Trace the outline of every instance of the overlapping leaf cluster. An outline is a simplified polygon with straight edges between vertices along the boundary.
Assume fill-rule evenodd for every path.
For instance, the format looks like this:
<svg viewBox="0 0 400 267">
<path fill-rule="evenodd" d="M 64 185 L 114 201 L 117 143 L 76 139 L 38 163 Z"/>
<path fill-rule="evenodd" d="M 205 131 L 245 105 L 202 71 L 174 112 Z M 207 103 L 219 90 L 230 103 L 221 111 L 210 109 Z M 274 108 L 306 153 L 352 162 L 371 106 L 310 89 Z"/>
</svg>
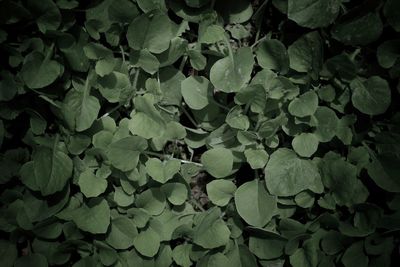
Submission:
<svg viewBox="0 0 400 267">
<path fill-rule="evenodd" d="M 321 266 L 389 266 L 398 253 L 400 220 L 400 116 L 398 112 L 400 65 L 400 2 L 396 0 L 377 1 L 319 0 L 108 0 L 88 1 L 66 0 L 1 0 L 0 5 L 0 47 L 1 51 L 0 90 L 0 193 L 0 266 L 155 266 L 227 266 L 231 267 L 276 266 L 312 267 Z"/>
</svg>

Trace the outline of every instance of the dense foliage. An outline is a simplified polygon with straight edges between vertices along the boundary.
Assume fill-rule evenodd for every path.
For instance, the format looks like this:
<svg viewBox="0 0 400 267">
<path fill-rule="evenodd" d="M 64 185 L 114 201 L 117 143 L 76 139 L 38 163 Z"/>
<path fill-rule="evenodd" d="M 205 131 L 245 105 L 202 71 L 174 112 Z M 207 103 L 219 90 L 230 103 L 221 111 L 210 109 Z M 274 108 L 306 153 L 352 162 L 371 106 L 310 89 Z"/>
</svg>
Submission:
<svg viewBox="0 0 400 267">
<path fill-rule="evenodd" d="M 399 106 L 400 48 L 400 0 L 106 0 L 88 1 L 66 0 L 0 0 L 0 147 L 0 266 L 110 266 L 121 267 L 216 266 L 243 267 L 266 266 L 322 267 L 389 266 L 398 255 L 400 220 L 400 119 Z"/>
</svg>

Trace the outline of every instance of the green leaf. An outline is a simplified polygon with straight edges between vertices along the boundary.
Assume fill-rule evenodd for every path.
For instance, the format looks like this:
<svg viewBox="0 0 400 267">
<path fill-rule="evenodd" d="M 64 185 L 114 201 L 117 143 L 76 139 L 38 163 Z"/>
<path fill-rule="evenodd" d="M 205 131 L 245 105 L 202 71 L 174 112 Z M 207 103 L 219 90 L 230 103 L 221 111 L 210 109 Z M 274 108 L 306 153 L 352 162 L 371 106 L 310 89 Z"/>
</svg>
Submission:
<svg viewBox="0 0 400 267">
<path fill-rule="evenodd" d="M 326 187 L 329 188 L 332 193 L 334 199 L 338 205 L 344 205 L 350 207 L 355 204 L 363 203 L 367 198 L 369 193 L 367 189 L 361 181 L 357 177 L 357 167 L 339 158 L 330 158 L 325 156 L 324 164 L 322 168 L 323 176 L 323 182 Z"/>
<path fill-rule="evenodd" d="M 236 187 L 234 183 L 230 181 L 226 180 L 214 180 L 207 184 L 206 187 L 208 197 L 212 203 L 218 206 L 222 207 L 227 205 L 232 197 L 233 197 L 235 190 L 236 192 Z"/>
<path fill-rule="evenodd" d="M 168 49 L 169 45 L 169 41 L 176 35 L 178 30 L 178 26 L 174 22 L 170 20 L 168 16 L 164 14 L 159 13 L 152 16 L 150 16 L 147 14 L 143 14 L 132 21 L 128 28 L 126 36 L 130 47 L 136 50 L 147 49 L 152 53 L 156 53 L 158 54 Z"/>
<path fill-rule="evenodd" d="M 315 80 L 318 76 L 323 64 L 323 42 L 318 32 L 314 31 L 304 35 L 294 42 L 288 49 L 288 53 L 290 61 L 290 68 L 298 72 L 310 73 L 312 78 Z"/>
<path fill-rule="evenodd" d="M 107 232 L 108 227 L 110 223 L 110 208 L 105 199 L 99 200 L 101 199 L 94 199 L 87 204 L 84 204 L 80 207 L 72 211 L 71 212 L 71 216 L 73 221 L 77 226 L 81 230 L 94 234 L 103 234 Z"/>
<path fill-rule="evenodd" d="M 301 26 L 314 29 L 316 28 L 329 26 L 336 18 L 340 10 L 341 0 L 288 0 L 288 18 L 294 21 Z"/>
<path fill-rule="evenodd" d="M 303 157 L 310 157 L 317 151 L 319 142 L 317 137 L 314 134 L 310 133 L 302 133 L 299 135 L 295 136 L 293 140 L 292 141 L 292 146 L 295 152 L 299 155 Z"/>
<path fill-rule="evenodd" d="M 185 267 L 189 267 L 191 266 L 192 262 L 190 258 L 190 254 L 192 246 L 191 244 L 180 244 L 173 249 L 172 255 L 175 262 L 177 264 L 180 266 Z"/>
<path fill-rule="evenodd" d="M 144 151 L 147 147 L 147 141 L 143 138 L 139 136 L 129 136 L 124 138 L 123 138 L 112 143 L 108 146 L 107 155 L 110 160 L 112 165 L 116 168 L 122 171 L 128 171 L 132 170 L 137 166 L 139 159 L 140 153 Z"/>
<path fill-rule="evenodd" d="M 166 160 L 162 162 L 159 159 L 155 158 L 150 158 L 146 163 L 146 170 L 148 173 L 154 180 L 164 184 L 165 183 L 169 180 L 172 179 L 175 174 L 179 172 L 181 164 L 179 160 L 174 159 Z"/>
<path fill-rule="evenodd" d="M 263 68 L 267 69 L 271 69 L 281 73 L 282 74 L 286 74 L 289 69 L 289 58 L 288 53 L 285 46 L 279 40 L 273 39 L 268 40 L 264 40 L 257 46 L 256 55 L 258 64 Z"/>
<path fill-rule="evenodd" d="M 226 245 L 227 245 L 229 241 L 230 231 L 226 224 L 220 217 L 220 213 L 219 209 L 213 208 L 206 213 L 199 222 L 194 229 L 193 240 L 194 243 L 206 249 L 211 249 Z"/>
<path fill-rule="evenodd" d="M 399 174 L 398 173 L 398 155 L 397 157 L 389 153 L 384 153 L 380 155 L 371 154 L 371 151 L 370 154 L 372 161 L 367 163 L 367 170 L 369 175 L 376 184 L 381 188 L 389 192 L 400 192 L 400 184 L 397 178 Z"/>
<path fill-rule="evenodd" d="M 389 85 L 387 81 L 383 79 L 378 76 L 372 76 L 366 80 L 362 81 L 358 79 L 353 80 L 350 85 L 352 90 L 352 97 L 351 99 L 354 106 L 360 111 L 368 115 L 378 115 L 386 112 L 391 102 L 391 93 Z"/>
<path fill-rule="evenodd" d="M 362 241 L 360 241 L 352 244 L 345 252 L 341 260 L 344 266 L 347 267 L 351 267 L 356 265 L 361 266 L 368 266 L 369 259 L 368 258 L 366 254 L 365 256 L 364 249 L 364 245 Z"/>
<path fill-rule="evenodd" d="M 185 102 L 191 109 L 198 110 L 205 108 L 206 106 L 210 104 L 212 97 L 212 92 L 213 92 L 211 83 L 204 77 L 200 76 L 194 77 L 196 76 L 190 76 L 181 83 L 181 93 L 183 97 Z"/>
<path fill-rule="evenodd" d="M 354 19 L 337 24 L 333 27 L 331 32 L 333 38 L 345 44 L 354 45 L 366 45 L 378 39 L 381 34 L 383 30 L 383 25 L 379 15 L 377 12 L 372 12 L 360 17 L 355 15 Z M 369 31 L 363 31 L 368 27 Z"/>
<path fill-rule="evenodd" d="M 136 66 L 140 67 L 145 71 L 150 74 L 153 74 L 158 71 L 159 67 L 160 67 L 160 63 L 156 56 L 152 55 L 147 49 L 143 49 L 139 51 L 133 50 L 131 51 L 129 59 L 130 59 L 130 63 L 134 66 Z"/>
<path fill-rule="evenodd" d="M 314 134 L 318 139 L 321 142 L 329 142 L 336 134 L 338 128 L 339 122 L 339 120 L 335 113 L 332 109 L 325 107 L 318 107 L 316 111 L 313 116 L 315 121 L 315 125 L 316 129 L 315 128 Z"/>
<path fill-rule="evenodd" d="M 279 196 L 292 196 L 304 190 L 308 189 L 316 193 L 321 193 L 323 190 L 323 186 L 321 181 L 321 177 L 317 168 L 313 162 L 311 161 L 298 158 L 296 154 L 291 150 L 284 148 L 280 148 L 271 155 L 269 160 L 265 169 L 266 183 L 268 189 L 271 194 Z"/>
<path fill-rule="evenodd" d="M 222 178 L 228 176 L 232 172 L 233 164 L 233 157 L 232 153 L 229 149 L 223 148 L 212 148 L 202 154 L 201 159 L 201 163 L 203 164 L 206 171 L 216 178 Z"/>
<path fill-rule="evenodd" d="M 49 50 L 46 56 L 39 52 L 33 52 L 25 58 L 23 66 L 21 70 L 22 77 L 27 86 L 32 89 L 37 89 L 45 87 L 51 84 L 61 75 L 63 70 L 61 65 L 56 61 L 51 59 L 52 49 Z"/>
<path fill-rule="evenodd" d="M 106 189 L 108 184 L 107 185 L 107 180 L 103 179 L 104 178 L 99 178 L 89 169 L 87 169 L 79 175 L 78 185 L 79 185 L 81 191 L 85 196 L 89 198 L 92 197 L 96 197 L 105 192 Z"/>
<path fill-rule="evenodd" d="M 111 227 L 109 232 L 106 238 L 106 242 L 111 246 L 116 249 L 127 249 L 133 246 L 134 244 L 133 240 L 138 234 L 136 227 L 131 219 L 121 216 L 116 218 L 111 221 Z"/>
<path fill-rule="evenodd" d="M 258 180 L 255 180 L 245 183 L 238 188 L 235 193 L 235 203 L 238 214 L 249 224 L 255 226 L 260 227 L 264 227 L 272 218 L 275 215 L 277 207 L 276 197 L 269 194 L 266 189 L 264 184 Z"/>
<path fill-rule="evenodd" d="M 147 228 L 143 230 L 133 239 L 133 243 L 137 251 L 144 256 L 149 257 L 154 257 L 157 253 L 159 251 L 160 245 L 160 241 L 161 243 L 160 237 L 156 231 L 152 228 L 151 227 L 147 227 Z"/>
<path fill-rule="evenodd" d="M 72 160 L 65 153 L 59 149 L 58 144 L 59 146 L 58 138 L 56 138 L 52 149 L 44 147 L 39 147 L 34 154 L 33 161 L 34 159 L 33 169 L 37 187 L 44 196 L 52 194 L 62 190 L 65 186 L 70 178 L 72 174 L 73 166 Z"/>
<path fill-rule="evenodd" d="M 97 118 L 100 109 L 100 105 L 99 100 L 95 97 L 90 95 L 91 86 L 93 81 L 93 73 L 90 73 L 87 78 L 83 86 L 78 81 L 73 89 L 69 91 L 64 99 L 62 109 L 63 114 L 66 120 L 70 126 L 80 132 L 86 130 L 91 127 L 93 123 Z"/>
<path fill-rule="evenodd" d="M 246 149 L 244 153 L 247 161 L 250 165 L 252 169 L 257 169 L 264 168 L 269 158 L 269 156 L 265 150 L 261 149 Z"/>
<path fill-rule="evenodd" d="M 134 105 L 136 110 L 131 113 L 131 119 L 129 123 L 129 129 L 134 135 L 138 135 L 147 139 L 158 137 L 162 136 L 165 130 L 166 125 L 164 120 L 161 116 L 159 112 L 154 106 L 154 96 L 150 94 L 147 94 L 143 96 L 139 96 L 134 99 Z"/>
<path fill-rule="evenodd" d="M 291 101 L 288 107 L 288 110 L 291 115 L 299 117 L 304 117 L 313 115 L 316 111 L 318 107 L 318 98 L 317 94 L 313 91 L 309 91 Z"/>
<path fill-rule="evenodd" d="M 163 192 L 158 188 L 151 188 L 149 189 L 144 191 L 137 195 L 137 197 L 135 203 L 136 207 L 141 208 L 145 210 L 151 215 L 158 215 L 162 213 L 165 208 L 166 204 L 165 196 Z"/>
<path fill-rule="evenodd" d="M 188 197 L 188 190 L 186 186 L 182 183 L 167 183 L 161 186 L 161 190 L 163 191 L 167 198 L 170 203 L 174 205 L 180 205 L 184 204 Z"/>
<path fill-rule="evenodd" d="M 211 67 L 210 74 L 210 79 L 212 83 L 216 89 L 228 93 L 233 92 L 237 92 L 249 82 L 253 68 L 254 62 L 253 55 L 249 47 L 242 47 L 237 50 L 234 54 L 224 58 L 220 59 Z"/>
<path fill-rule="evenodd" d="M 389 68 L 393 67 L 400 57 L 400 40 L 391 40 L 383 42 L 378 48 L 377 53 L 377 58 L 380 65 L 384 68 Z"/>
<path fill-rule="evenodd" d="M 302 248 L 297 249 L 295 253 L 294 254 L 290 256 L 290 264 L 294 267 L 316 267 L 318 264 L 318 254 L 316 244 L 310 240 L 305 242 Z"/>
<path fill-rule="evenodd" d="M 284 252 L 284 248 L 287 242 L 287 240 L 277 234 L 273 233 L 274 234 L 268 234 L 267 236 L 255 235 L 250 236 L 249 243 L 249 250 L 260 259 L 274 259 L 280 257 Z"/>
</svg>

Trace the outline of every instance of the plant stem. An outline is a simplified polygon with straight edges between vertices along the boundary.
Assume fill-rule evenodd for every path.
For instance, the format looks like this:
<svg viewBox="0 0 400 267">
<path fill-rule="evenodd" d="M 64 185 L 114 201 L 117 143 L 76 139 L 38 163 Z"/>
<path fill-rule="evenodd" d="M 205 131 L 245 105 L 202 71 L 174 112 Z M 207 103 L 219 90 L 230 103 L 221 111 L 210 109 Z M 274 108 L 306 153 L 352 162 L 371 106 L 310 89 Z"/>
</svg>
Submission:
<svg viewBox="0 0 400 267">
<path fill-rule="evenodd" d="M 146 151 L 142 152 L 142 153 L 149 156 L 153 156 L 158 157 L 162 159 L 167 158 L 178 160 L 182 163 L 187 164 L 193 164 L 200 167 L 204 167 L 203 166 L 201 163 L 185 160 L 172 157 L 170 155 L 166 155 L 161 153 L 150 151 Z"/>
<path fill-rule="evenodd" d="M 182 111 L 187 117 L 192 124 L 197 128 L 198 126 L 196 122 L 185 108 L 182 104 L 181 111 L 182 109 Z"/>
<path fill-rule="evenodd" d="M 182 72 L 186 63 L 186 62 L 188 58 L 188 56 L 186 55 L 184 55 L 180 64 L 179 70 Z"/>
<path fill-rule="evenodd" d="M 198 201 L 193 198 L 189 201 L 189 202 L 203 212 L 207 211 L 202 207 L 200 203 L 198 203 Z"/>
<path fill-rule="evenodd" d="M 221 108 L 225 110 L 229 111 L 230 109 L 222 104 L 213 99 L 211 99 L 211 102 L 215 104 Z"/>
<path fill-rule="evenodd" d="M 121 51 L 122 56 L 122 60 L 124 64 L 126 63 L 125 58 L 125 53 L 123 48 L 121 44 L 119 47 Z"/>
</svg>

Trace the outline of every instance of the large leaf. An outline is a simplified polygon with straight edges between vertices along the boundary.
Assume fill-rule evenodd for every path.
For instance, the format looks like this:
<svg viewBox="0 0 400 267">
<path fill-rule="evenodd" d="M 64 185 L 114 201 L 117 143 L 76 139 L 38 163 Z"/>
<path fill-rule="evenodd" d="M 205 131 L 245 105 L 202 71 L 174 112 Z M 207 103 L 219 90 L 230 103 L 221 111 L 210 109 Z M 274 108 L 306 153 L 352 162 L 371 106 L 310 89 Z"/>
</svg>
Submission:
<svg viewBox="0 0 400 267">
<path fill-rule="evenodd" d="M 119 169 L 123 171 L 129 171 L 133 169 L 137 166 L 139 159 L 140 153 L 144 151 L 147 147 L 147 141 L 143 138 L 139 136 L 129 136 L 124 138 L 123 138 L 112 143 L 108 146 L 107 154 L 110 160 L 114 167 Z"/>
<path fill-rule="evenodd" d="M 110 208 L 105 199 L 102 200 L 98 199 L 94 199 L 87 204 L 84 204 L 80 207 L 72 211 L 71 214 L 72 219 L 79 229 L 94 234 L 103 234 L 107 232 L 108 227 L 110 223 Z"/>
<path fill-rule="evenodd" d="M 35 153 L 33 158 L 34 162 L 33 166 L 34 174 L 36 180 L 36 184 L 42 195 L 50 195 L 57 192 L 62 190 L 64 188 L 72 174 L 73 164 L 71 159 L 58 147 L 59 143 L 58 138 L 56 138 L 52 149 L 44 147 L 39 147 Z"/>
<path fill-rule="evenodd" d="M 289 19 L 293 20 L 301 26 L 311 28 L 325 27 L 332 23 L 336 18 L 339 13 L 340 8 L 341 0 L 288 0 L 288 15 Z"/>
<path fill-rule="evenodd" d="M 86 130 L 91 127 L 93 123 L 97 118 L 100 108 L 100 104 L 98 99 L 90 94 L 91 87 L 93 82 L 94 73 L 90 73 L 87 78 L 84 84 L 80 84 L 80 81 L 76 82 L 75 86 L 68 92 L 65 98 L 63 103 L 62 110 L 64 116 L 69 125 L 77 131 L 82 131 Z"/>
<path fill-rule="evenodd" d="M 212 83 L 216 88 L 218 90 L 228 93 L 233 92 L 237 92 L 249 82 L 254 63 L 253 55 L 250 48 L 244 48 L 237 49 L 236 53 L 230 55 L 217 61 L 212 67 L 210 71 L 210 79 Z"/>
<path fill-rule="evenodd" d="M 273 196 L 268 193 L 265 187 L 265 184 L 257 180 L 253 180 L 244 184 L 239 187 L 235 193 L 235 202 L 236 208 L 239 214 L 248 224 L 259 227 L 264 227 L 271 219 L 275 215 L 277 207 L 276 197 Z"/>
<path fill-rule="evenodd" d="M 133 111 L 131 115 L 132 119 L 130 121 L 129 125 L 129 129 L 134 135 L 138 135 L 147 139 L 155 137 L 160 137 L 164 133 L 166 125 L 164 120 L 161 116 L 159 112 L 154 106 L 154 99 L 153 95 L 148 94 L 136 97 L 134 101 L 135 106 L 136 110 Z"/>
<path fill-rule="evenodd" d="M 42 53 L 35 51 L 28 55 L 25 59 L 24 65 L 21 70 L 22 77 L 27 86 L 32 89 L 37 89 L 45 87 L 53 83 L 62 73 L 62 66 L 56 61 L 51 59 L 52 51 L 48 51 L 48 55 L 43 55 Z"/>
<path fill-rule="evenodd" d="M 220 212 L 217 208 L 213 208 L 206 213 L 194 229 L 193 242 L 198 245 L 204 248 L 209 249 L 216 248 L 227 244 L 229 240 L 230 233 L 229 229 L 225 223 L 220 217 Z"/>
<path fill-rule="evenodd" d="M 320 193 L 323 191 L 323 187 L 318 169 L 312 161 L 301 159 L 291 150 L 284 148 L 280 148 L 271 155 L 269 160 L 265 169 L 265 179 L 268 190 L 271 194 L 279 196 L 292 196 L 306 189 L 310 190 L 316 193 Z"/>
<path fill-rule="evenodd" d="M 387 81 L 383 79 L 378 76 L 372 76 L 366 80 L 362 81 L 358 79 L 353 80 L 350 85 L 352 89 L 352 102 L 355 107 L 362 112 L 369 115 L 378 115 L 384 113 L 388 108 L 391 102 L 391 92 Z"/>
<path fill-rule="evenodd" d="M 233 164 L 233 156 L 231 151 L 225 148 L 214 148 L 209 150 L 202 154 L 201 161 L 204 166 L 205 170 L 213 176 L 217 178 L 222 178 L 228 176 L 232 172 Z"/>
<path fill-rule="evenodd" d="M 160 53 L 168 49 L 169 45 L 169 41 L 176 35 L 178 30 L 178 26 L 174 22 L 170 20 L 168 16 L 164 14 L 157 14 L 150 16 L 147 14 L 142 14 L 142 15 L 134 19 L 131 23 L 128 28 L 127 35 L 127 39 L 130 47 L 136 50 L 140 50 L 144 48 L 153 53 Z"/>
</svg>

